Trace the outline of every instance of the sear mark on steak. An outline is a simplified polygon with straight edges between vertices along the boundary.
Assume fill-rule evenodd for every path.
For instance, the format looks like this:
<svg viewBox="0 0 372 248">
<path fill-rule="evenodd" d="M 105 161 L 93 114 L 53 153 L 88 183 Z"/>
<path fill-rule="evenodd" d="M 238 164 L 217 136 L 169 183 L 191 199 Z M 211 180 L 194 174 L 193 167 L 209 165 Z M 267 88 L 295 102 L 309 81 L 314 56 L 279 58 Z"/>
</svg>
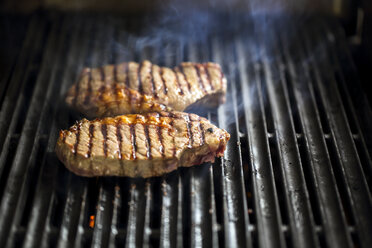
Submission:
<svg viewBox="0 0 372 248">
<path fill-rule="evenodd" d="M 56 147 L 57 155 L 67 168 L 78 175 L 91 177 L 96 176 L 118 176 L 141 177 L 145 178 L 164 175 L 180 167 L 187 167 L 208 162 L 214 162 L 216 156 L 222 156 L 230 136 L 225 130 L 217 128 L 206 119 L 193 114 L 178 112 L 161 112 L 155 113 L 124 115 L 111 118 L 96 119 L 91 121 L 84 119 L 77 123 L 68 130 L 61 131 Z"/>
</svg>

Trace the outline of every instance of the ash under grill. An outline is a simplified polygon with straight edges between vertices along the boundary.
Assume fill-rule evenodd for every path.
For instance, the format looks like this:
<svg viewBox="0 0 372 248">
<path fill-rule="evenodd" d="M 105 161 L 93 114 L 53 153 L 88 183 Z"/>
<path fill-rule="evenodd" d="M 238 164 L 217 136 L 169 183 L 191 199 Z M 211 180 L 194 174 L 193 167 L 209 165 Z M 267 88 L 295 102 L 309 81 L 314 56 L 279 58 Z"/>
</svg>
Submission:
<svg viewBox="0 0 372 248">
<path fill-rule="evenodd" d="M 180 37 L 171 41 L 146 38 L 143 34 L 124 31 L 123 27 L 135 30 L 138 20 L 55 14 L 51 16 L 37 14 L 29 18 L 27 31 L 19 33 L 19 39 L 24 38 L 17 56 L 8 62 L 8 66 L 2 75 L 0 91 L 0 247 L 87 247 L 146 246 L 177 247 L 181 246 L 278 247 L 368 247 L 372 242 L 372 203 L 370 191 L 372 187 L 372 171 L 371 154 L 372 136 L 367 116 L 372 115 L 358 84 L 358 79 L 342 29 L 330 20 L 309 20 L 300 27 L 283 30 L 279 23 L 267 34 L 248 35 L 250 32 L 213 33 L 200 43 Z M 217 110 L 202 114 L 215 124 L 229 132 L 231 137 L 223 160 L 177 171 L 160 178 L 145 179 L 113 178 L 82 178 L 69 173 L 54 155 L 54 148 L 59 130 L 69 127 L 77 118 L 63 104 L 64 93 L 75 80 L 82 67 L 146 59 L 172 68 L 182 61 L 213 61 L 221 64 L 228 80 L 227 103 Z M 253 30 L 248 19 L 246 29 Z"/>
</svg>

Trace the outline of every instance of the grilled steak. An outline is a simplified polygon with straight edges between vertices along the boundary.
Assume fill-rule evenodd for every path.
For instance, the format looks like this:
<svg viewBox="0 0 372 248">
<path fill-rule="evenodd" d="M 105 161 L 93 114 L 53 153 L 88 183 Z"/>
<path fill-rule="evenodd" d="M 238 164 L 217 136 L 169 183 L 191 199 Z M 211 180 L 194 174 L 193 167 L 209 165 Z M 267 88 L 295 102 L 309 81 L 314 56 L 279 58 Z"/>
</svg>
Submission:
<svg viewBox="0 0 372 248">
<path fill-rule="evenodd" d="M 202 105 L 208 107 L 214 107 L 225 101 L 226 84 L 226 80 L 218 64 L 210 63 L 201 64 L 186 62 L 173 69 L 155 65 L 148 61 L 144 61 L 140 64 L 133 62 L 123 63 L 116 65 L 108 65 L 98 68 L 85 68 L 82 72 L 77 83 L 72 86 L 67 93 L 66 102 L 72 107 L 89 117 L 96 117 L 113 116 L 122 114 L 137 113 L 144 113 L 164 111 L 183 111 L 188 107 L 196 105 Z"/>
<path fill-rule="evenodd" d="M 146 177 L 159 176 L 177 169 L 179 167 L 187 167 L 205 162 L 213 162 L 216 156 L 222 156 L 230 136 L 225 130 L 217 128 L 206 119 L 193 114 L 178 112 L 162 112 L 154 113 L 126 115 L 89 121 L 85 119 L 77 123 L 68 130 L 61 131 L 56 147 L 56 152 L 60 160 L 74 173 L 84 176 L 115 176 Z"/>
</svg>

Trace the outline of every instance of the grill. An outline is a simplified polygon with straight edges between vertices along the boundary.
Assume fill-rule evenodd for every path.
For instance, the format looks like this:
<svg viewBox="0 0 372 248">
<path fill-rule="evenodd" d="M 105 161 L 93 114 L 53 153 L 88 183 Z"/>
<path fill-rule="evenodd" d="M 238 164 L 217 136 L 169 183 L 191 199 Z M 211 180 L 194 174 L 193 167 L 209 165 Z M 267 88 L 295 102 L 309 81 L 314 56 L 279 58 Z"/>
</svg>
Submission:
<svg viewBox="0 0 372 248">
<path fill-rule="evenodd" d="M 40 12 L 18 21 L 14 25 L 18 28 L 12 37 L 19 42 L 3 45 L 13 51 L 2 68 L 0 90 L 0 247 L 80 247 L 153 246 L 170 247 L 207 246 L 220 247 L 369 247 L 372 242 L 372 203 L 370 191 L 372 186 L 372 134 L 371 111 L 358 82 L 358 78 L 342 28 L 334 20 L 323 18 L 308 18 L 299 25 L 285 18 L 273 17 L 271 21 L 219 15 L 218 20 L 244 28 L 215 29 L 207 34 L 192 33 L 189 38 L 171 27 L 161 33 L 145 31 L 139 19 L 56 13 L 48 14 Z M 118 178 L 82 178 L 68 172 L 55 156 L 54 149 L 59 129 L 66 129 L 79 118 L 63 105 L 63 95 L 75 80 L 83 66 L 94 66 L 131 60 L 141 61 L 145 58 L 162 65 L 173 67 L 182 61 L 214 61 L 220 63 L 228 79 L 227 102 L 216 110 L 201 114 L 232 135 L 223 159 L 218 159 L 215 163 L 181 169 L 160 178 L 142 179 Z"/>
</svg>

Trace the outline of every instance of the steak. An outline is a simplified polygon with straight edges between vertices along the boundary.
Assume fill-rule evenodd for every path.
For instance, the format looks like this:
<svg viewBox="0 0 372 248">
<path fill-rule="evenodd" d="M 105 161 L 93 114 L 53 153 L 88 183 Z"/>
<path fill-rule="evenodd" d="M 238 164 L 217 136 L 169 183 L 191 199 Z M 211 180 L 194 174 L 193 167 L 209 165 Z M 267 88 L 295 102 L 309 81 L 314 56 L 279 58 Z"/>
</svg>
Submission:
<svg viewBox="0 0 372 248">
<path fill-rule="evenodd" d="M 225 130 L 217 128 L 206 119 L 194 114 L 190 114 L 179 112 L 159 112 L 161 113 L 134 114 L 103 118 L 91 121 L 84 119 L 77 123 L 68 130 L 61 131 L 56 147 L 57 155 L 70 171 L 82 176 L 111 176 L 148 177 L 159 176 L 177 169 L 179 167 L 187 167 L 201 164 L 205 162 L 214 162 L 216 156 L 222 156 L 230 136 Z"/>
<path fill-rule="evenodd" d="M 202 64 L 187 62 L 182 63 L 177 67 L 173 69 L 165 67 L 160 67 L 148 61 L 144 61 L 140 64 L 133 62 L 127 62 L 116 65 L 108 65 L 98 68 L 84 68 L 77 82 L 68 90 L 66 100 L 67 104 L 85 115 L 89 117 L 97 117 L 114 116 L 123 114 L 138 113 L 145 113 L 165 111 L 183 111 L 187 108 L 201 105 L 209 108 L 217 106 L 225 101 L 226 83 L 226 79 L 223 74 L 219 65 L 214 63 L 206 63 Z"/>
</svg>

